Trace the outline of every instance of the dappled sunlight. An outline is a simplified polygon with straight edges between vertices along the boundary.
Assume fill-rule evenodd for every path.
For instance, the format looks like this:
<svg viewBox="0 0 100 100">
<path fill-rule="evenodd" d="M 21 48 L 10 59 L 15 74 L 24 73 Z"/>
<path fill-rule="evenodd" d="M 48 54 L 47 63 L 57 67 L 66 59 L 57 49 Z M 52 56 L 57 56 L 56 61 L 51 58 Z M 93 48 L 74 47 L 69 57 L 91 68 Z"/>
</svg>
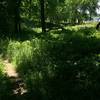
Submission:
<svg viewBox="0 0 100 100">
<path fill-rule="evenodd" d="M 5 83 L 7 80 L 7 84 L 6 82 L 8 88 L 9 94 L 7 94 L 10 99 L 17 98 L 14 100 L 21 100 L 19 99 L 26 100 L 30 100 L 35 98 L 37 100 L 41 98 L 42 99 L 51 100 L 55 99 L 56 100 L 62 100 L 69 99 L 73 100 L 73 98 L 77 99 L 81 98 L 81 100 L 88 98 L 88 99 L 92 98 L 97 99 L 99 98 L 99 81 L 100 65 L 99 61 L 100 57 L 100 44 L 99 31 L 95 30 L 95 28 L 89 27 L 79 26 L 78 28 L 74 26 L 71 29 L 71 27 L 67 29 L 58 31 L 57 29 L 53 30 L 50 30 L 46 35 L 41 34 L 40 36 L 36 36 L 32 39 L 31 37 L 29 40 L 25 39 L 16 40 L 12 39 L 7 39 L 9 40 L 5 41 L 2 40 L 1 44 L 1 58 L 2 58 L 5 65 L 6 71 L 6 72 L 11 75 L 7 75 L 6 78 Z M 6 98 L 5 99 L 6 91 L 1 98 L 5 98 L 4 100 L 8 100 L 8 98 Z M 7 58 L 7 61 L 4 59 Z M 27 30 L 26 35 L 28 31 L 29 30 Z M 3 56 L 3 52 L 5 56 Z M 12 67 L 15 66 L 14 68 Z M 9 71 L 12 70 L 14 71 Z M 14 75 L 16 76 L 11 76 Z"/>
<path fill-rule="evenodd" d="M 15 62 L 16 67 L 17 71 L 22 79 L 23 79 L 27 87 L 28 94 L 29 98 L 33 98 L 40 99 L 40 98 L 50 100 L 54 99 L 59 100 L 64 99 L 62 100 L 75 98 L 77 99 L 82 97 L 82 99 L 80 100 L 84 100 L 86 98 L 90 99 L 91 98 L 97 99 L 99 96 L 95 97 L 95 95 L 100 95 L 98 94 L 99 88 L 99 75 L 100 65 L 99 61 L 100 57 L 100 39 L 95 37 L 95 34 L 93 37 L 93 32 L 95 32 L 94 28 L 92 32 L 91 28 L 80 29 L 78 30 L 72 30 L 68 29 L 64 31 L 59 32 L 55 31 L 52 31 L 52 34 L 47 34 L 50 35 L 45 38 L 37 38 L 30 40 L 21 42 L 15 41 L 16 42 L 11 41 L 8 46 L 8 56 L 11 60 L 11 62 Z M 90 32 L 89 34 L 85 34 L 86 33 Z M 84 35 L 78 35 L 80 34 L 84 34 Z"/>
<path fill-rule="evenodd" d="M 99 7 L 100 0 L 1 0 L 0 3 L 0 100 L 99 100 L 100 98 L 100 39 L 100 15 L 98 11 Z"/>
</svg>

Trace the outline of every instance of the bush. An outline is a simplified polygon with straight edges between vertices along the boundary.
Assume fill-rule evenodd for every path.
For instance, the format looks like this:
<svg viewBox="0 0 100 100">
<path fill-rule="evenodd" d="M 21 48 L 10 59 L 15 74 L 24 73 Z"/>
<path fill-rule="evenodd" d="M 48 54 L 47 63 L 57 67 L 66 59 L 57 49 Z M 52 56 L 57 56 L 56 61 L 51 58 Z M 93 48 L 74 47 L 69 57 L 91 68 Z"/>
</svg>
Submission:
<svg viewBox="0 0 100 100">
<path fill-rule="evenodd" d="M 32 98 L 44 100 L 72 100 L 77 99 L 82 100 L 86 99 L 87 100 L 93 100 L 91 99 L 97 100 L 100 98 L 99 96 L 100 84 L 99 86 L 100 72 L 100 67 L 99 58 L 100 60 L 99 51 L 100 45 L 99 39 L 88 37 L 82 37 L 78 35 L 78 36 L 73 35 L 73 36 L 69 38 L 64 39 L 66 38 L 64 36 L 60 37 L 63 39 L 54 40 L 34 39 L 30 41 L 18 42 L 10 42 L 8 46 L 8 56 L 12 58 L 11 60 L 15 62 L 17 66 L 17 70 L 22 78 L 23 78 L 27 86 L 28 91 L 30 95 L 28 95 Z"/>
<path fill-rule="evenodd" d="M 0 62 L 0 75 L 2 75 L 4 70 L 4 65 L 1 59 Z"/>
<path fill-rule="evenodd" d="M 3 57 L 5 57 L 7 53 L 7 48 L 9 39 L 6 38 L 5 40 L 0 38 L 0 55 Z"/>
</svg>

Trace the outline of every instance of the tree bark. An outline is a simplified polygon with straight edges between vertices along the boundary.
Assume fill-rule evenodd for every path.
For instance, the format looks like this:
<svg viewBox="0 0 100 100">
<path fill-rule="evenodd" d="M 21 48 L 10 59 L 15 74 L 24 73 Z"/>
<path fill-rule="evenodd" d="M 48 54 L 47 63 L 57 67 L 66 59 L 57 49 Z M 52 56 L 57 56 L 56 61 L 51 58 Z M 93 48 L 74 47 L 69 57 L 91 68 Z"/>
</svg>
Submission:
<svg viewBox="0 0 100 100">
<path fill-rule="evenodd" d="M 46 28 L 45 17 L 45 9 L 44 4 L 44 0 L 40 0 L 41 12 L 41 20 L 42 32 L 46 33 L 44 32 L 46 32 Z"/>
<path fill-rule="evenodd" d="M 20 6 L 21 0 L 16 0 L 15 15 L 15 33 L 20 33 L 21 29 L 20 20 Z"/>
<path fill-rule="evenodd" d="M 8 15 L 8 21 L 9 27 L 8 25 L 10 36 L 16 37 L 14 36 L 17 36 L 19 34 L 21 29 L 20 28 L 20 6 L 21 0 L 8 0 L 8 9 L 7 7 Z"/>
</svg>

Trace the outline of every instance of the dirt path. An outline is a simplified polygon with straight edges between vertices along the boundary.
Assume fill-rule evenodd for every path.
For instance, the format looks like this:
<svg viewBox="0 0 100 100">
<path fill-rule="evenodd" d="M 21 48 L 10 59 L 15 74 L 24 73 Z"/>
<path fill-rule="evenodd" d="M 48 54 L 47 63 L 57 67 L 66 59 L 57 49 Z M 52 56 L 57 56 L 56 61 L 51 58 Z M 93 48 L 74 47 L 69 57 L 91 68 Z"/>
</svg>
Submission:
<svg viewBox="0 0 100 100">
<path fill-rule="evenodd" d="M 15 67 L 10 63 L 9 62 L 8 60 L 4 60 L 5 70 L 5 72 L 9 78 L 12 84 L 12 86 L 14 94 L 17 94 L 21 95 L 27 92 L 25 84 L 22 79 L 23 78 L 20 78 L 17 72 Z"/>
<path fill-rule="evenodd" d="M 7 61 L 9 60 L 4 60 L 5 69 L 5 73 L 10 77 L 18 77 L 18 73 L 17 73 L 15 68 L 12 64 Z"/>
</svg>

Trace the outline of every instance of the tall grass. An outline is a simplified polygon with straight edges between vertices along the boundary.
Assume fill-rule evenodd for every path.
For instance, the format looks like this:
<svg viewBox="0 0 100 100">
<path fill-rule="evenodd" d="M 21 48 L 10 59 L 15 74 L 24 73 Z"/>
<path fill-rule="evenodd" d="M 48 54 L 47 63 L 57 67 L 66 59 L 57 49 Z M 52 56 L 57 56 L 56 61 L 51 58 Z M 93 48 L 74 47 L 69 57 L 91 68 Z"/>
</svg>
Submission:
<svg viewBox="0 0 100 100">
<path fill-rule="evenodd" d="M 19 73 L 19 74 L 24 80 L 27 86 L 27 88 L 31 98 L 45 100 L 72 100 L 76 99 L 80 100 L 84 100 L 84 99 L 88 100 L 92 98 L 96 100 L 100 98 L 98 92 L 99 94 L 100 87 L 99 83 L 100 75 L 100 62 L 99 64 L 100 55 L 99 57 L 100 51 L 100 40 L 93 36 L 94 32 L 96 32 L 94 28 L 92 32 L 90 27 L 87 30 L 83 29 L 79 29 L 78 31 L 69 29 L 64 32 L 61 32 L 49 34 L 49 37 L 43 39 L 39 38 L 40 39 L 36 38 L 29 41 L 20 42 L 16 41 L 10 41 L 8 46 L 7 55 L 8 53 L 8 58 L 15 63 L 17 67 L 16 68 Z M 56 37 L 55 34 L 59 34 Z M 85 34 L 83 35 L 80 34 Z"/>
</svg>

